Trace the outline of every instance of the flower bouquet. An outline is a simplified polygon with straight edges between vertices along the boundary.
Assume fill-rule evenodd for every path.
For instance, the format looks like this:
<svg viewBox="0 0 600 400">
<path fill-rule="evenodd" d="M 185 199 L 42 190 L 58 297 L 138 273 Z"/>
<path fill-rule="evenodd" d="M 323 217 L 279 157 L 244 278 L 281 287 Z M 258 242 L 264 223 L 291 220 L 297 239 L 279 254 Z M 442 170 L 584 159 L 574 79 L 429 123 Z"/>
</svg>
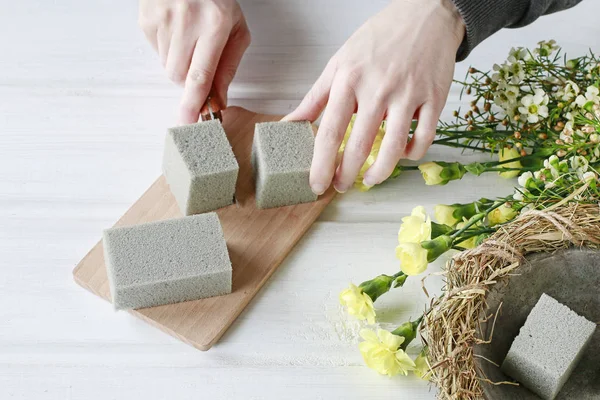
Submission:
<svg viewBox="0 0 600 400">
<path fill-rule="evenodd" d="M 568 233 L 581 230 L 578 223 L 598 223 L 598 168 L 600 164 L 600 61 L 593 53 L 569 59 L 553 41 L 542 41 L 533 49 L 517 48 L 511 50 L 506 60 L 488 72 L 471 67 L 464 80 L 455 82 L 462 86 L 461 97 L 470 96 L 468 108 L 454 111 L 452 121 L 439 123 L 435 144 L 489 154 L 489 161 L 465 163 L 453 160 L 427 162 L 417 166 L 398 165 L 391 178 L 417 170 L 421 172 L 426 185 L 446 185 L 468 174 L 479 176 L 488 173 L 497 173 L 504 178 L 517 178 L 514 192 L 495 199 L 480 198 L 464 204 L 445 204 L 436 206 L 433 221 L 422 206 L 415 207 L 410 215 L 403 218 L 399 231 L 396 255 L 400 262 L 400 271 L 394 275 L 380 275 L 357 286 L 352 284 L 340 294 L 340 302 L 350 315 L 372 326 L 378 317 L 374 303 L 387 292 L 403 286 L 406 280 L 425 272 L 429 264 L 447 252 L 458 251 L 446 267 L 446 285 L 441 296 L 434 298 L 425 313 L 391 331 L 365 328 L 360 333 L 364 341 L 358 345 L 367 365 L 378 372 L 390 376 L 412 372 L 439 385 L 442 398 L 477 398 L 481 393 L 473 370 L 472 351 L 466 346 L 459 352 L 452 322 L 460 321 L 460 333 L 472 343 L 477 340 L 475 333 L 479 308 L 484 301 L 486 288 L 477 285 L 508 275 L 505 262 L 512 260 L 513 269 L 522 256 L 532 251 L 547 251 L 570 245 L 598 245 L 598 232 L 585 232 L 586 236 Z M 408 344 L 418 336 L 420 329 L 425 346 L 414 360 L 405 353 Z M 371 153 L 361 171 L 365 172 L 374 161 L 385 132 L 385 122 L 380 128 Z M 450 279 L 448 272 L 457 265 L 468 265 L 481 273 L 469 275 L 472 271 Z M 356 186 L 362 191 L 370 189 L 362 185 L 362 174 L 356 179 Z M 497 250 L 492 255 L 480 252 L 486 245 Z M 546 229 L 553 237 L 534 235 Z M 484 273 L 473 265 L 490 267 Z M 347 138 L 352 130 L 352 122 L 347 130 Z M 462 359 L 466 364 L 455 364 Z"/>
</svg>

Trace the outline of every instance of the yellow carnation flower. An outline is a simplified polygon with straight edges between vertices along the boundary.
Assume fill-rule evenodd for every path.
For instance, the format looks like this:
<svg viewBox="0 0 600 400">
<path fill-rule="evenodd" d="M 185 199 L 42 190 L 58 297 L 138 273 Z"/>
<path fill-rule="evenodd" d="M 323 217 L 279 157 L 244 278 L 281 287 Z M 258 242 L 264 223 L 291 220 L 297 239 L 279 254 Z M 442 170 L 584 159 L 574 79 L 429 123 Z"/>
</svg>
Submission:
<svg viewBox="0 0 600 400">
<path fill-rule="evenodd" d="M 510 149 L 504 148 L 499 153 L 499 161 L 501 162 L 512 159 L 519 158 L 521 153 L 514 147 Z M 519 160 L 516 160 L 511 162 L 498 165 L 498 168 L 523 168 Z M 502 172 L 498 174 L 503 178 L 507 179 L 516 177 L 521 172 L 518 170 Z"/>
<path fill-rule="evenodd" d="M 379 128 L 374 140 L 371 151 L 360 170 L 355 180 L 354 186 L 359 190 L 364 192 L 369 190 L 371 187 L 363 184 L 364 173 L 374 164 L 381 147 L 382 142 L 385 134 L 385 122 Z M 354 114 L 348 126 L 343 140 L 338 152 L 341 156 L 344 150 L 353 128 L 356 117 Z"/>
<path fill-rule="evenodd" d="M 420 170 L 425 181 L 426 185 L 438 185 L 444 182 L 440 175 L 444 168 L 438 164 L 434 162 L 427 162 L 418 166 L 419 170 Z"/>
<path fill-rule="evenodd" d="M 431 220 L 426 214 L 424 207 L 418 206 L 413 209 L 410 216 L 402 218 L 402 223 L 399 230 L 398 237 L 399 242 L 419 243 L 431 239 Z"/>
<path fill-rule="evenodd" d="M 404 337 L 395 335 L 388 331 L 379 328 L 376 334 L 373 330 L 363 329 L 360 333 L 361 337 L 365 340 L 358 345 L 364 360 L 368 367 L 373 369 L 383 375 L 394 376 L 399 374 L 406 375 L 411 371 L 415 369 L 415 364 L 411 358 L 399 347 L 405 341 Z"/>
<path fill-rule="evenodd" d="M 440 204 L 435 206 L 434 211 L 435 218 L 438 223 L 447 225 L 452 227 L 456 225 L 459 221 L 458 219 L 454 218 L 453 214 L 455 210 L 455 208 L 451 206 L 445 205 Z"/>
<path fill-rule="evenodd" d="M 360 320 L 366 320 L 370 324 L 374 324 L 376 313 L 372 299 L 358 287 L 353 284 L 350 284 L 349 288 L 341 292 L 339 297 L 341 305 L 345 306 L 349 314 Z"/>
<path fill-rule="evenodd" d="M 400 260 L 402 272 L 409 276 L 413 275 L 417 275 L 423 272 L 427 269 L 428 263 L 427 256 L 428 258 L 428 251 L 422 247 L 420 243 L 413 243 L 401 242 L 396 248 L 396 257 Z"/>
<path fill-rule="evenodd" d="M 513 219 L 518 214 L 512 207 L 508 207 L 504 204 L 499 207 L 491 211 L 488 215 L 488 219 L 490 226 L 493 226 L 499 224 L 505 223 Z"/>
<path fill-rule="evenodd" d="M 415 366 L 414 373 L 422 379 L 425 380 L 430 380 L 431 376 L 431 370 L 428 363 L 426 354 L 426 350 L 423 350 L 417 357 L 414 362 Z"/>
</svg>

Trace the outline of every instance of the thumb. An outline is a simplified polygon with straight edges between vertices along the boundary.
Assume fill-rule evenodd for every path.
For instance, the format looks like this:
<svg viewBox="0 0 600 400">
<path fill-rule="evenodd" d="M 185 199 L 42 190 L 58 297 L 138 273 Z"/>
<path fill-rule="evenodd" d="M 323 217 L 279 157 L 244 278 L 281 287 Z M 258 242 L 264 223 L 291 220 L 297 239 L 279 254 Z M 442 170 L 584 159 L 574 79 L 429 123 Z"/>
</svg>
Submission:
<svg viewBox="0 0 600 400">
<path fill-rule="evenodd" d="M 284 121 L 300 121 L 307 120 L 313 122 L 318 118 L 327 104 L 334 74 L 334 69 L 331 60 L 322 73 L 296 109 L 282 119 Z"/>
</svg>

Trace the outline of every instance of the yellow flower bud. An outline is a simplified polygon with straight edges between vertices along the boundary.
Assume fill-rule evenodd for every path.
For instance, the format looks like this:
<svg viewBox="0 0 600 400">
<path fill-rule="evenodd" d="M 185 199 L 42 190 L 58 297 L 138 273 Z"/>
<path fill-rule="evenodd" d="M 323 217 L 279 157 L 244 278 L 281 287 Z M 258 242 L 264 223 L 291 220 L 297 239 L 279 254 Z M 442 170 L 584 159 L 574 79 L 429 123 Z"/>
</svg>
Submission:
<svg viewBox="0 0 600 400">
<path fill-rule="evenodd" d="M 343 139 L 338 150 L 338 155 L 342 155 L 346 145 L 351 133 L 352 132 L 356 117 L 356 114 L 354 114 L 351 119 L 348 126 L 347 127 L 344 138 Z"/>
<path fill-rule="evenodd" d="M 459 221 L 453 215 L 455 208 L 451 206 L 445 205 L 440 204 L 435 206 L 434 211 L 435 218 L 438 223 L 447 225 L 452 227 L 456 225 Z"/>
<path fill-rule="evenodd" d="M 477 237 L 472 237 L 468 239 L 461 242 L 456 245 L 464 249 L 472 249 L 476 247 L 476 245 Z"/>
<path fill-rule="evenodd" d="M 420 243 L 413 243 L 401 242 L 396 248 L 396 257 L 400 260 L 402 272 L 409 276 L 413 275 L 417 275 L 423 272 L 427 269 L 428 261 L 427 259 L 428 255 L 428 251 L 422 247 Z"/>
<path fill-rule="evenodd" d="M 420 206 L 416 206 L 412 211 L 410 216 L 402 218 L 402 223 L 399 230 L 398 239 L 400 243 L 404 242 L 417 243 L 431 239 L 431 221 L 425 211 L 424 207 Z"/>
<path fill-rule="evenodd" d="M 508 207 L 504 204 L 499 207 L 491 211 L 488 215 L 488 221 L 491 227 L 492 226 L 499 224 L 505 223 L 513 219 L 518 214 L 512 207 Z"/>
<path fill-rule="evenodd" d="M 475 247 L 476 247 L 477 236 L 475 236 L 458 243 L 456 245 L 465 249 L 471 249 Z M 461 229 L 467 224 L 467 221 L 465 221 L 458 224 L 457 224 L 456 228 L 460 230 Z"/>
<path fill-rule="evenodd" d="M 348 314 L 349 314 L 360 320 L 366 320 L 370 324 L 374 324 L 376 315 L 372 299 L 359 288 L 353 284 L 350 284 L 349 288 L 341 292 L 339 298 L 342 305 L 346 307 Z"/>
<path fill-rule="evenodd" d="M 499 153 L 499 161 L 502 162 L 508 160 L 519 158 L 522 154 L 514 147 L 510 149 L 504 148 Z M 498 165 L 499 168 L 523 168 L 519 160 L 516 160 L 511 162 Z M 498 174 L 503 178 L 508 179 L 516 177 L 521 172 L 518 170 L 502 172 Z"/>
<path fill-rule="evenodd" d="M 444 179 L 440 175 L 444 168 L 438 164 L 434 162 L 428 162 L 418 166 L 418 167 L 422 174 L 425 181 L 426 185 L 438 185 L 444 182 Z"/>
<path fill-rule="evenodd" d="M 373 330 L 367 329 L 362 329 L 360 334 L 364 341 L 359 344 L 359 349 L 367 366 L 381 374 L 390 376 L 394 376 L 399 374 L 406 375 L 411 371 L 415 369 L 415 363 L 400 347 L 404 341 L 404 337 L 395 335 L 388 331 L 379 328 L 376 334 Z"/>
<path fill-rule="evenodd" d="M 427 352 L 425 348 L 417 357 L 414 362 L 415 366 L 414 373 L 419 377 L 424 380 L 430 380 L 432 373 L 427 360 Z"/>
<path fill-rule="evenodd" d="M 354 186 L 360 191 L 365 192 L 371 189 L 371 186 L 367 186 L 363 184 L 364 173 L 374 164 L 381 147 L 382 142 L 385 134 L 385 127 L 383 123 L 379 128 L 374 140 L 370 153 L 361 168 L 355 180 Z M 342 154 L 353 129 L 356 117 L 356 114 L 354 114 L 348 126 L 343 140 L 339 149 L 338 154 Z"/>
</svg>

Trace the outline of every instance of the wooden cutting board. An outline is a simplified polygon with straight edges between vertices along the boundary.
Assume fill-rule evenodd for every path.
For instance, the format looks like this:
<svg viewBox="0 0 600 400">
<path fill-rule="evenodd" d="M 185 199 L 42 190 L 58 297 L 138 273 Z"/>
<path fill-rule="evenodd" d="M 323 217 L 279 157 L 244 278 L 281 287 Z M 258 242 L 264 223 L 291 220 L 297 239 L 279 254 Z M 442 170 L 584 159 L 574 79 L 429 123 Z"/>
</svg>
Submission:
<svg viewBox="0 0 600 400">
<path fill-rule="evenodd" d="M 233 288 L 231 294 L 205 299 L 130 311 L 134 315 L 169 334 L 203 351 L 215 344 L 259 290 L 335 195 L 335 191 L 331 189 L 321 196 L 317 202 L 264 210 L 255 209 L 254 186 L 250 161 L 252 143 L 255 123 L 259 122 L 279 120 L 279 116 L 257 114 L 241 108 L 234 107 L 226 110 L 223 115 L 223 124 L 240 166 L 236 192 L 237 204 L 218 210 L 233 267 Z M 180 212 L 166 182 L 165 178 L 161 176 L 124 215 L 115 226 L 123 226 L 180 217 Z M 111 300 L 103 254 L 102 241 L 94 246 L 73 271 L 75 281 L 84 288 L 107 300 Z"/>
</svg>

